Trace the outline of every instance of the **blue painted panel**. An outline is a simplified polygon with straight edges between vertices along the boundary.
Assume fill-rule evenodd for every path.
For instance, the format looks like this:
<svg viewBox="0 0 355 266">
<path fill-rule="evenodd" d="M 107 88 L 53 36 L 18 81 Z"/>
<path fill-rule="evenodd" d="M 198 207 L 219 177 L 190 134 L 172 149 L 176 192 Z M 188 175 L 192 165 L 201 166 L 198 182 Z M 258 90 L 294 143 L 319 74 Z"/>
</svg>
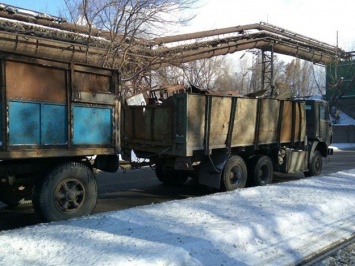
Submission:
<svg viewBox="0 0 355 266">
<path fill-rule="evenodd" d="M 108 107 L 95 107 L 73 106 L 73 138 L 72 142 L 76 145 L 84 144 L 91 145 L 96 145 L 111 144 L 112 136 L 112 108 Z"/>
<path fill-rule="evenodd" d="M 9 102 L 9 144 L 12 145 L 22 144 L 29 145 L 40 145 L 40 103 L 18 102 Z"/>
<path fill-rule="evenodd" d="M 41 145 L 51 145 L 66 144 L 68 139 L 67 136 L 67 114 L 65 105 L 51 104 L 42 104 L 41 113 Z"/>
</svg>

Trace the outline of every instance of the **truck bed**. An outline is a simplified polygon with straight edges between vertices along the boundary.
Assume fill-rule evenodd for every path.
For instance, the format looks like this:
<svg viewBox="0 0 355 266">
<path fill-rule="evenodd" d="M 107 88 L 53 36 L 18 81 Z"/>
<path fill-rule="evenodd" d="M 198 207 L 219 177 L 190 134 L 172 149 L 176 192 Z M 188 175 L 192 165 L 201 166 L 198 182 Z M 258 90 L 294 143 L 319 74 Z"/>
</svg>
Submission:
<svg viewBox="0 0 355 266">
<path fill-rule="evenodd" d="M 121 109 L 123 113 L 122 128 L 122 147 L 138 151 L 176 156 L 192 156 L 195 152 L 202 151 L 206 154 L 210 154 L 215 149 L 254 146 L 257 150 L 262 145 L 288 145 L 304 142 L 306 133 L 305 114 L 304 103 L 298 102 L 270 99 L 257 99 L 229 96 L 219 96 L 183 93 L 171 96 L 162 105 L 132 106 L 125 106 Z"/>
</svg>

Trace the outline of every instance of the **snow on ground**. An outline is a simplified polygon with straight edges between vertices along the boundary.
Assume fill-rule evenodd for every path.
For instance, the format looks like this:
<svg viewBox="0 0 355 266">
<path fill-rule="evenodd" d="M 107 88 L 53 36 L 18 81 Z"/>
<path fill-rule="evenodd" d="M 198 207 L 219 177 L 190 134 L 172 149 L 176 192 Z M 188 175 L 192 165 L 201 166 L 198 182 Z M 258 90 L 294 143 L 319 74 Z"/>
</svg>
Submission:
<svg viewBox="0 0 355 266">
<path fill-rule="evenodd" d="M 351 117 L 349 116 L 345 113 L 339 110 L 339 120 L 337 124 L 344 125 L 355 125 L 355 120 Z"/>
<path fill-rule="evenodd" d="M 68 221 L 37 225 L 25 228 L 0 232 L 0 265 L 7 265 L 224 265 L 281 265 L 296 264 L 303 257 L 338 240 L 347 238 L 355 233 L 355 170 L 336 172 L 330 175 L 310 178 L 262 187 L 248 188 L 235 191 L 187 199 L 99 214 Z"/>
</svg>

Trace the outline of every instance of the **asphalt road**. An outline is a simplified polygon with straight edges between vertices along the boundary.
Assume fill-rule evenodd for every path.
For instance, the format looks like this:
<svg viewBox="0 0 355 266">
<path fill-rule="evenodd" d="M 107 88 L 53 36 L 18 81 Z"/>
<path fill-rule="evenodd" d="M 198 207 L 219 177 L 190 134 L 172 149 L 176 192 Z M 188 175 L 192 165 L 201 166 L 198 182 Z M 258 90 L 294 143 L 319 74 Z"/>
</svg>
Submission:
<svg viewBox="0 0 355 266">
<path fill-rule="evenodd" d="M 140 169 L 124 171 L 120 169 L 117 173 L 112 174 L 104 173 L 98 173 L 97 176 L 99 188 L 99 198 L 94 213 L 98 213 L 119 210 L 139 206 L 158 203 L 171 200 L 175 200 L 204 195 L 211 193 L 209 189 L 197 185 L 190 181 L 180 187 L 171 187 L 162 185 L 157 179 L 153 170 L 147 167 Z M 21 206 L 11 210 L 0 202 L 0 231 L 22 227 L 37 224 L 41 222 L 33 210 L 31 205 Z M 337 151 L 327 159 L 323 160 L 323 170 L 322 174 L 328 174 L 343 170 L 346 170 L 355 168 L 355 151 L 347 150 L 349 151 Z M 274 176 L 274 182 L 284 182 L 301 178 L 304 178 L 303 174 L 288 175 L 284 174 Z"/>
</svg>

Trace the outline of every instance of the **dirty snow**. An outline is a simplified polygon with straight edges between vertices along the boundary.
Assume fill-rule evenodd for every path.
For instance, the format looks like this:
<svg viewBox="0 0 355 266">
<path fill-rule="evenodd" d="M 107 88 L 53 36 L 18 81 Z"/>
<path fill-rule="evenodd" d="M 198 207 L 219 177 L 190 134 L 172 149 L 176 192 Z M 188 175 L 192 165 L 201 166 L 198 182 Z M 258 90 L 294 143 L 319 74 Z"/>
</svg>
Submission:
<svg viewBox="0 0 355 266">
<path fill-rule="evenodd" d="M 187 199 L 99 214 L 74 220 L 37 225 L 25 228 L 0 232 L 0 265 L 190 265 L 286 265 L 299 263 L 301 258 L 338 240 L 347 238 L 355 233 L 355 169 L 324 176 L 310 178 L 262 187 L 248 188 L 235 191 Z"/>
</svg>

